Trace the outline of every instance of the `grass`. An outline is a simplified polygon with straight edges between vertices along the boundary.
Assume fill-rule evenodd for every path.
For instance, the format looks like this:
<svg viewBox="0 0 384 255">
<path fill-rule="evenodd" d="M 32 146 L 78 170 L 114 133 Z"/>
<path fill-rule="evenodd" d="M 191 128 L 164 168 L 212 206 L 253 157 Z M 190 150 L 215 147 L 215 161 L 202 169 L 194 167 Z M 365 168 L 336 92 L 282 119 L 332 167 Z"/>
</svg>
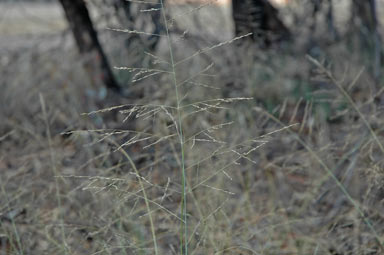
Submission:
<svg viewBox="0 0 384 255">
<path fill-rule="evenodd" d="M 118 75 L 126 75 L 135 81 L 128 90 L 143 96 L 129 99 L 108 95 L 103 98 L 98 97 L 100 88 L 91 87 L 73 46 L 61 50 L 61 44 L 38 53 L 32 50 L 7 56 L 12 62 L 1 61 L 3 91 L 0 95 L 0 173 L 0 253 L 9 248 L 8 254 L 323 254 L 382 254 L 383 215 L 382 196 L 383 172 L 381 84 L 376 84 L 367 67 L 363 69 L 358 51 L 352 55 L 346 49 L 343 41 L 321 49 L 322 53 L 319 58 L 307 57 L 292 47 L 289 51 L 252 49 L 257 52 L 256 56 L 235 44 L 245 38 L 229 38 L 226 27 L 216 27 L 222 39 L 209 33 L 209 20 L 217 10 L 213 4 L 202 8 L 194 6 L 162 7 L 165 21 L 174 18 L 175 26 L 169 26 L 156 54 L 146 54 L 147 67 L 140 67 L 136 57 L 128 58 L 122 47 L 124 32 L 106 31 L 118 37 L 107 45 Z M 196 34 L 193 20 L 204 18 L 204 28 Z M 188 37 L 175 32 L 190 28 Z M 184 23 L 185 17 L 193 17 Z M 127 59 L 131 62 L 119 63 Z"/>
<path fill-rule="evenodd" d="M 169 32 L 168 24 L 168 20 L 166 16 L 163 0 L 160 0 L 161 6 L 161 10 L 166 33 L 168 41 L 170 59 L 171 69 L 173 84 L 175 89 L 175 93 L 177 106 L 176 105 L 177 117 L 177 122 L 174 123 L 179 139 L 180 143 L 181 159 L 180 157 L 181 167 L 181 181 L 182 190 L 181 211 L 182 219 L 183 219 L 180 237 L 181 254 L 188 254 L 188 231 L 187 208 L 187 185 L 185 165 L 184 135 L 183 128 L 180 103 L 179 92 L 178 88 L 179 84 L 176 77 L 175 62 L 173 54 L 173 48 Z"/>
</svg>

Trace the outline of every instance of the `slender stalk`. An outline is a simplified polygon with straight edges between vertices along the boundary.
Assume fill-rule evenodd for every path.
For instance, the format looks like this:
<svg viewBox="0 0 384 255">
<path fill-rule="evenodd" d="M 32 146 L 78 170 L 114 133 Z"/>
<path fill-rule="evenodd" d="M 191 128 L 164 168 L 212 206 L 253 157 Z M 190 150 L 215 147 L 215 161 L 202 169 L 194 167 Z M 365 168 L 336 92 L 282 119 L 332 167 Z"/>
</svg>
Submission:
<svg viewBox="0 0 384 255">
<path fill-rule="evenodd" d="M 50 161 L 53 173 L 54 176 L 58 176 L 58 171 L 56 165 L 55 155 L 53 149 L 51 132 L 50 131 L 48 117 L 44 98 L 42 94 L 40 92 L 39 97 L 41 106 L 45 123 L 46 127 L 46 134 L 47 136 L 50 153 Z M 65 254 L 69 254 L 68 246 L 66 242 L 65 232 L 64 227 L 64 221 L 62 213 L 60 213 L 60 220 L 61 226 L 60 228 L 62 237 L 63 245 L 63 250 Z M 55 178 L 55 189 L 56 191 L 57 205 L 60 210 L 62 207 L 61 197 L 59 185 L 58 180 L 59 179 Z"/>
<path fill-rule="evenodd" d="M 159 255 L 158 250 L 156 234 L 154 225 L 148 197 L 143 183 L 140 177 L 139 172 L 135 164 L 132 159 L 129 155 L 118 143 L 111 139 L 108 140 L 112 142 L 112 143 L 116 145 L 116 147 L 120 149 L 119 150 L 127 159 L 134 170 L 138 178 L 137 177 L 140 186 L 143 193 L 143 197 L 146 205 L 147 210 L 151 228 L 153 243 L 154 245 L 155 255 Z"/>
<path fill-rule="evenodd" d="M 175 69 L 175 63 L 174 59 L 173 52 L 166 15 L 163 0 L 160 0 L 163 18 L 165 25 L 166 35 L 168 40 L 168 44 L 170 56 L 170 60 L 172 69 L 171 73 L 173 80 L 175 90 L 177 105 L 176 109 L 177 111 L 178 126 L 177 131 L 178 133 L 181 152 L 181 163 L 182 185 L 182 190 L 181 213 L 183 221 L 182 225 L 182 232 L 180 237 L 181 247 L 181 254 L 188 255 L 188 244 L 187 221 L 187 212 L 186 208 L 187 200 L 187 191 L 186 193 L 187 187 L 186 183 L 185 162 L 185 158 L 184 141 L 182 123 L 180 103 L 179 95 L 178 86 Z"/>
</svg>

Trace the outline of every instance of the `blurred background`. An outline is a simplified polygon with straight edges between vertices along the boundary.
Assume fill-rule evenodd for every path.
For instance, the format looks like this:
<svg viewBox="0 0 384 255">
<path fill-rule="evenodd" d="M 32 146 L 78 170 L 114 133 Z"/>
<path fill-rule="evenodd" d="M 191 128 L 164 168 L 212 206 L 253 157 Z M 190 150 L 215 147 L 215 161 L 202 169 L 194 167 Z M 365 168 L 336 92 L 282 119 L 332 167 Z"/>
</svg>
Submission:
<svg viewBox="0 0 384 255">
<path fill-rule="evenodd" d="M 121 0 L 1 0 L 0 8 L 0 255 L 11 254 L 187 254 L 185 246 L 191 254 L 384 254 L 384 249 L 384 117 L 383 35 L 384 0 L 200 0 L 131 1 Z M 183 199 L 183 182 L 186 188 L 187 204 Z M 184 164 L 186 178 L 181 177 Z"/>
</svg>

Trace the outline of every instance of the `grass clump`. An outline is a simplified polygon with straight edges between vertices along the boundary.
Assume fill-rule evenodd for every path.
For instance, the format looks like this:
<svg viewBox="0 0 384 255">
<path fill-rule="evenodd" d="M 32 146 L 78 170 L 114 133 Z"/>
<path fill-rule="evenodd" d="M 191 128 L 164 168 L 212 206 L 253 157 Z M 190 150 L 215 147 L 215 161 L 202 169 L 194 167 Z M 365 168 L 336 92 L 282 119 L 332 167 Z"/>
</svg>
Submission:
<svg viewBox="0 0 384 255">
<path fill-rule="evenodd" d="M 358 58 L 343 50 L 343 42 L 324 49 L 321 57 L 307 57 L 295 50 L 246 48 L 239 43 L 246 37 L 233 38 L 223 26 L 219 36 L 211 35 L 208 24 L 211 16 L 224 17 L 226 12 L 214 5 L 198 6 L 182 6 L 162 5 L 161 10 L 167 33 L 162 38 L 156 53 L 147 53 L 145 66 L 136 66 L 137 60 L 121 63 L 122 58 L 116 59 L 116 71 L 123 76 L 126 71 L 132 83 L 128 91 L 142 96 L 128 99 L 108 95 L 103 98 L 96 96 L 98 89 L 85 82 L 87 76 L 79 70 L 70 68 L 76 58 L 71 47 L 66 48 L 65 58 L 55 50 L 35 54 L 13 55 L 14 62 L 2 66 L 5 73 L 17 69 L 34 76 L 19 77 L 16 81 L 10 73 L 3 77 L 4 93 L 0 94 L 2 124 L 0 128 L 0 220 L 0 251 L 7 249 L 18 254 L 302 254 L 380 254 L 382 250 L 382 234 L 384 230 L 382 212 L 382 89 L 359 63 Z M 22 96 L 26 101 L 17 103 L 10 99 Z M 108 51 L 117 50 L 115 44 Z"/>
</svg>

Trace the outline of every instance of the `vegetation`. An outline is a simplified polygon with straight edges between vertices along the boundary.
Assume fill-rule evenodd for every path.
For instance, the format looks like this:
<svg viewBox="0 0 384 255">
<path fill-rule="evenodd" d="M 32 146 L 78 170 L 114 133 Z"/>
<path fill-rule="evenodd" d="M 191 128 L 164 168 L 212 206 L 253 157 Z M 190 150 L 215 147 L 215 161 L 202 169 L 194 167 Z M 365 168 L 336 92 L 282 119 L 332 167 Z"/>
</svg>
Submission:
<svg viewBox="0 0 384 255">
<path fill-rule="evenodd" d="M 1 89 L 0 102 L 0 254 L 380 254 L 384 253 L 383 182 L 383 90 L 380 11 L 372 0 L 361 6 L 359 1 L 291 1 L 284 7 L 265 1 L 243 2 L 236 0 L 240 13 L 232 13 L 231 6 L 214 2 L 194 3 L 163 2 L 153 3 L 110 1 L 90 1 L 85 5 L 89 23 L 80 22 L 86 28 L 80 28 L 69 8 L 84 1 L 61 1 L 72 29 L 38 37 L 25 49 L 14 41 L 11 46 L 0 38 Z M 113 86 L 101 75 L 106 67 Z"/>
</svg>

